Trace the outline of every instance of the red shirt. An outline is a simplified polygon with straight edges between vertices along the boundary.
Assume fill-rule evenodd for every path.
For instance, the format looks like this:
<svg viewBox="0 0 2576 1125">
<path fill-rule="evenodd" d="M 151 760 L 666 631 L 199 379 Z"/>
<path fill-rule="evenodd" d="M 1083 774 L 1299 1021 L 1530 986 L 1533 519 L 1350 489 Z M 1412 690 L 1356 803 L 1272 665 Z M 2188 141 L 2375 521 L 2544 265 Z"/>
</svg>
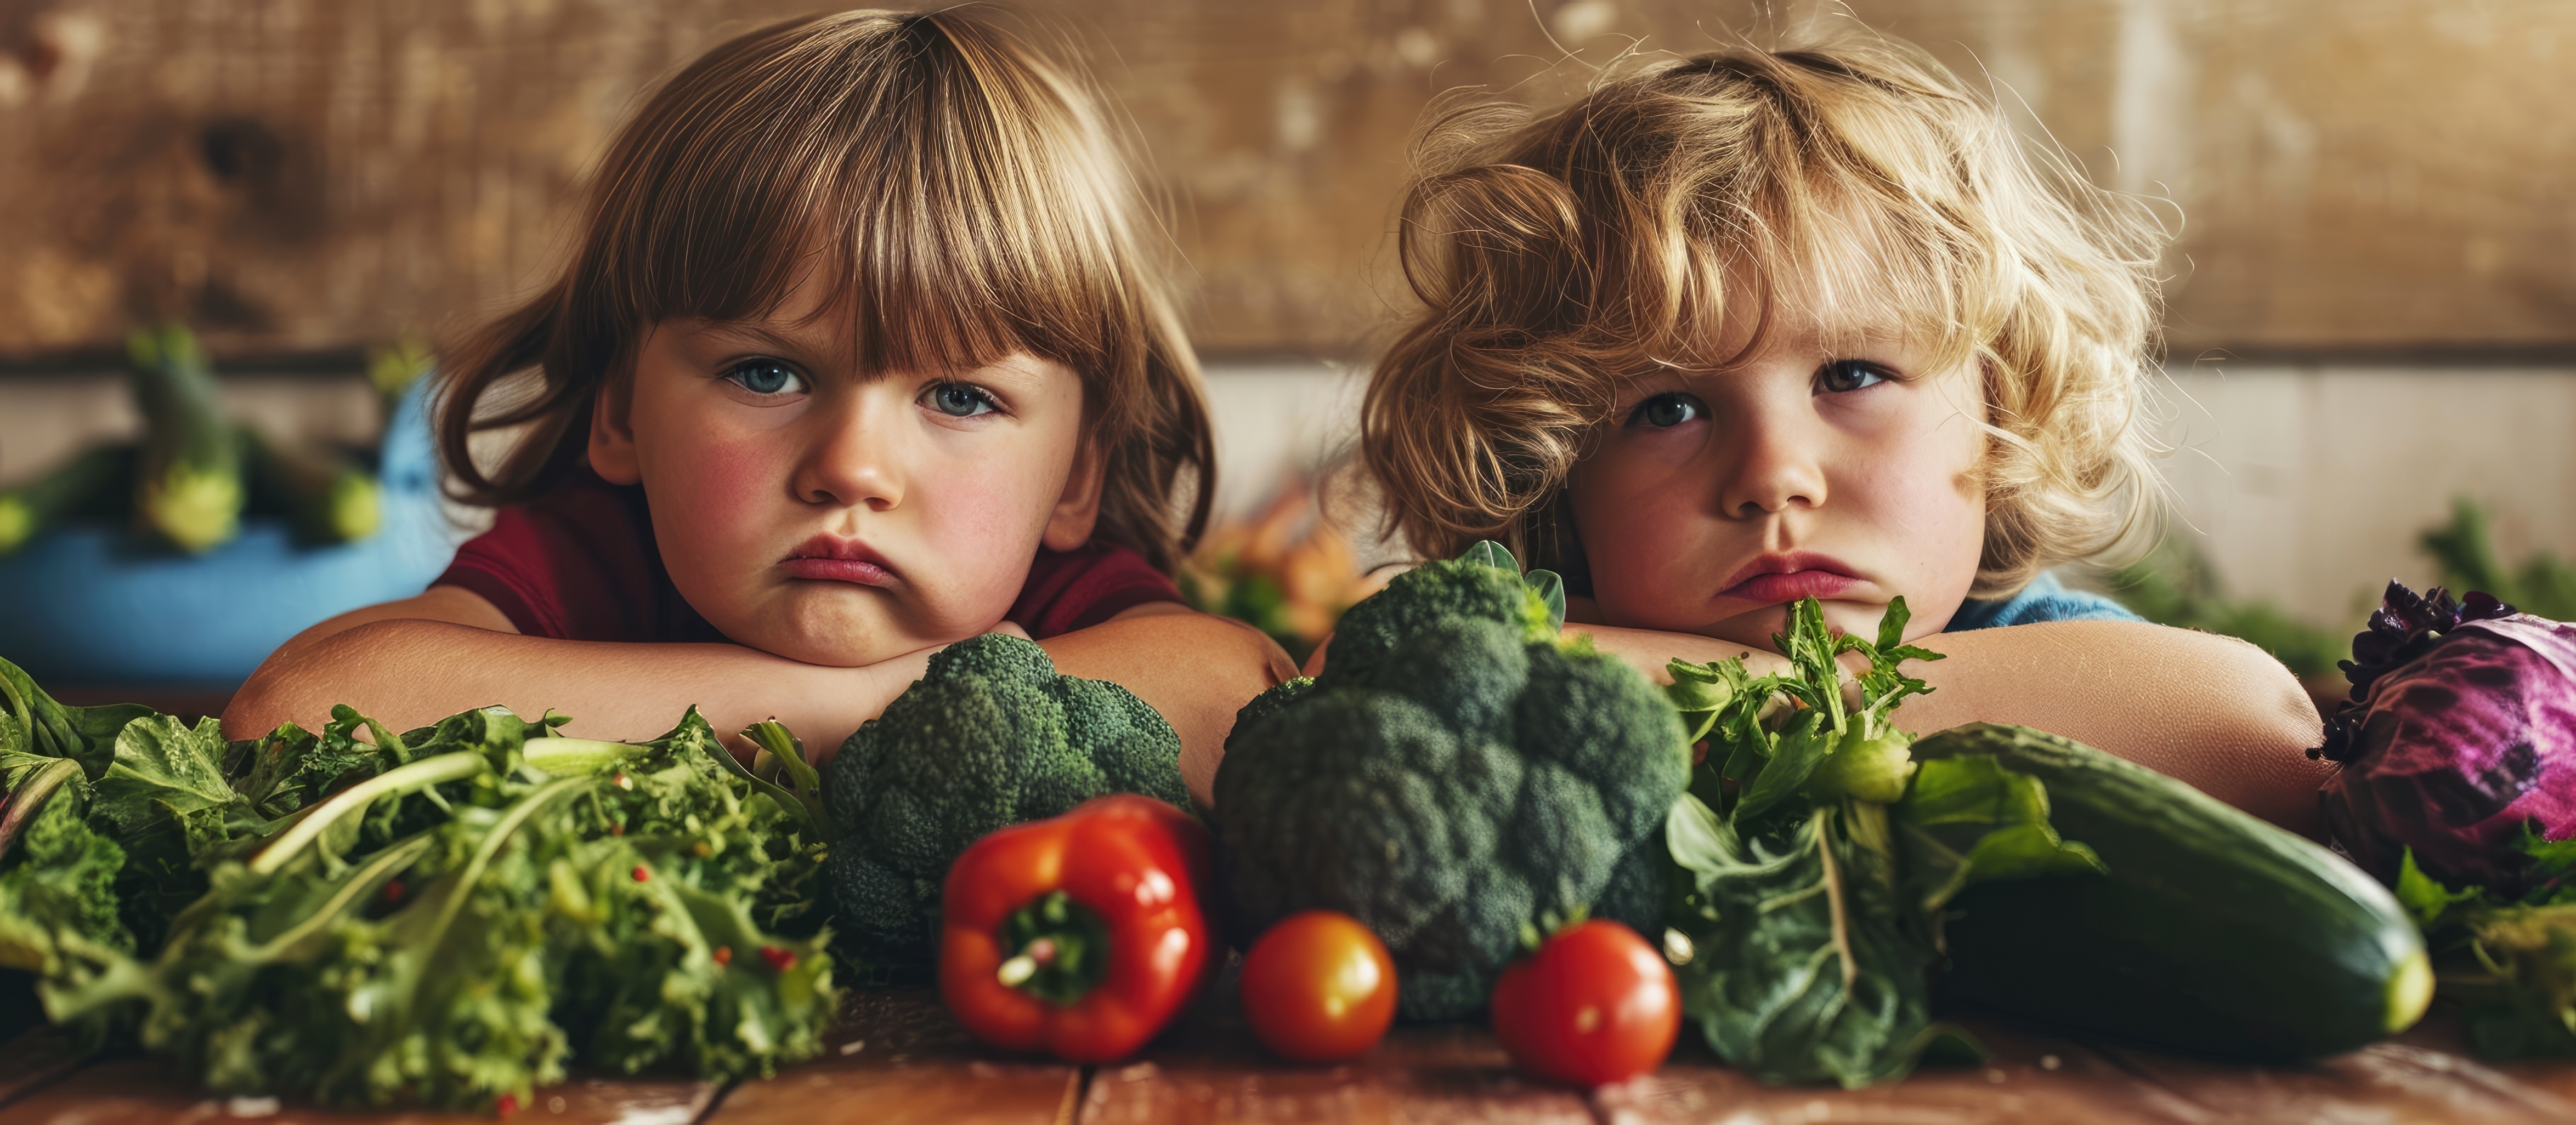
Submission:
<svg viewBox="0 0 2576 1125">
<path fill-rule="evenodd" d="M 505 615 L 522 634 L 572 640 L 654 642 L 727 641 L 681 597 L 662 566 L 641 487 L 612 485 L 585 469 L 534 502 L 500 509 L 491 529 L 465 543 L 433 586 L 457 586 L 482 596 Z M 1136 604 L 1183 600 L 1171 581 L 1130 548 L 1094 543 L 1069 553 L 1041 548 L 1007 617 L 1039 640 L 1095 625 Z"/>
</svg>

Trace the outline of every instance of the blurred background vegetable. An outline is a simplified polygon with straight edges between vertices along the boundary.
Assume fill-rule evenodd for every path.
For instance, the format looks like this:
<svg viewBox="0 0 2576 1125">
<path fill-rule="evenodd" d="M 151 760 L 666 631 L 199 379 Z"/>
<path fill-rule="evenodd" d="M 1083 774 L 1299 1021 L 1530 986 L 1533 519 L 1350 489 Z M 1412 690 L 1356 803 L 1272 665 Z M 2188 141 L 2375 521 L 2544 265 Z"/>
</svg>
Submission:
<svg viewBox="0 0 2576 1125">
<path fill-rule="evenodd" d="M 1309 478 L 1292 474 L 1252 518 L 1220 521 L 1184 566 L 1179 585 L 1194 608 L 1244 621 L 1272 636 L 1300 665 L 1332 630 L 1341 612 L 1383 587 L 1392 574 L 1387 569 L 1364 575 L 1350 541 L 1331 524 Z"/>
</svg>

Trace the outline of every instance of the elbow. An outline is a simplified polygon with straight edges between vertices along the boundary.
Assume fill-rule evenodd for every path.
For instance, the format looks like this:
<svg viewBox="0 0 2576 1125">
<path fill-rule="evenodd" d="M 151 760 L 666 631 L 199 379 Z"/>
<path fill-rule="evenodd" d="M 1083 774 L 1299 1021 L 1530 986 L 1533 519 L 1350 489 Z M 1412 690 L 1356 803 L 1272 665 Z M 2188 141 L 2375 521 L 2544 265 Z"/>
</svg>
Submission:
<svg viewBox="0 0 2576 1125">
<path fill-rule="evenodd" d="M 333 704 L 358 701 L 344 675 L 381 667 L 367 660 L 417 621 L 380 621 L 322 635 L 302 634 L 277 649 L 236 689 L 220 717 L 225 739 L 238 740 L 262 737 L 288 721 L 315 727 L 327 719 Z"/>
<path fill-rule="evenodd" d="M 2313 700 L 2294 674 L 2268 653 L 2253 644 L 2230 639 L 2230 676 L 2240 687 L 2240 705 L 2230 740 L 2236 744 L 2236 791 L 2222 796 L 2243 810 L 2312 839 L 2324 839 L 2325 830 L 2316 795 L 2330 768 L 2307 753 L 2322 742 L 2323 725 Z"/>
<path fill-rule="evenodd" d="M 235 741 L 261 737 L 287 722 L 310 718 L 311 696 L 318 686 L 307 671 L 313 663 L 305 658 L 305 651 L 320 642 L 304 642 L 299 638 L 273 652 L 235 691 L 220 717 L 225 739 Z"/>
<path fill-rule="evenodd" d="M 286 693 L 272 669 L 278 660 L 273 653 L 233 694 L 227 702 L 220 718 L 223 737 L 233 742 L 259 737 L 273 730 L 287 719 Z"/>
<path fill-rule="evenodd" d="M 1296 666 L 1276 640 L 1247 623 L 1203 614 L 1210 626 L 1210 667 L 1229 669 L 1201 732 L 1183 738 L 1180 771 L 1192 801 L 1204 810 L 1215 810 L 1214 783 L 1235 718 L 1243 705 L 1262 692 L 1299 674 Z"/>
</svg>

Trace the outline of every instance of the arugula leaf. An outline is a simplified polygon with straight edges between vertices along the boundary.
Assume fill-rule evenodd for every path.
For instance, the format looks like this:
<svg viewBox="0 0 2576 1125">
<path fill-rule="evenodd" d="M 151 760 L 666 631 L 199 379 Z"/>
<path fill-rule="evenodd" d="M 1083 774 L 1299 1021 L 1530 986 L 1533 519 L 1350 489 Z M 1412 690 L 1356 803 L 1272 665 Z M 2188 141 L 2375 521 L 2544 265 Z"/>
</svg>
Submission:
<svg viewBox="0 0 2576 1125">
<path fill-rule="evenodd" d="M 2403 852 L 2399 878 L 2393 889 L 2399 901 L 2422 929 L 2435 929 L 2456 906 L 2463 903 L 2478 904 L 2485 896 L 2483 888 L 2471 887 L 2456 891 L 2451 890 L 2421 871 L 2410 848 Z"/>
<path fill-rule="evenodd" d="M 1925 912 L 1937 912 L 1968 886 L 1982 881 L 2061 875 L 2107 874 L 2108 869 L 2088 845 L 2062 840 L 2049 823 L 2046 791 L 2037 778 L 2005 767 L 1992 755 L 1975 755 L 1922 763 L 1909 793 L 1889 810 L 1905 848 L 1907 886 Z"/>
<path fill-rule="evenodd" d="M 1868 803 L 1813 808 L 1803 821 L 1768 839 L 1740 838 L 1695 798 L 1686 797 L 1668 824 L 1668 843 L 1694 883 L 1687 907 L 1674 918 L 1696 952 L 1678 971 L 1688 1011 L 1721 1057 L 1768 1082 L 1833 1081 L 1852 1089 L 1908 1072 L 1934 1037 L 1926 975 L 1938 955 L 1920 935 L 1908 932 L 1883 826 L 1866 824 L 1884 813 Z"/>
<path fill-rule="evenodd" d="M 1930 974 L 1941 958 L 1940 911 L 1961 888 L 1981 880 L 2102 871 L 2089 847 L 2060 839 L 2048 824 L 2046 794 L 2037 779 L 2003 768 L 1991 758 L 1918 764 L 1891 716 L 1902 701 L 1932 689 L 1899 669 L 1903 661 L 1942 658 L 1902 640 L 1909 614 L 1901 598 L 1891 603 L 1873 640 L 1833 633 L 1812 597 L 1789 607 L 1786 630 L 1772 639 L 1792 665 L 1786 673 L 1753 678 L 1740 658 L 1703 664 L 1673 661 L 1667 697 L 1709 749 L 1688 795 L 1667 819 L 1667 847 L 1690 882 L 1669 916 L 1694 952 L 1677 971 L 1686 1008 L 1721 1057 L 1769 1082 L 1833 1081 L 1849 1087 L 1900 1077 L 1933 1050 L 1981 1057 L 1973 1043 L 1931 1018 Z M 1847 693 L 1842 658 L 1857 653 L 1865 667 Z"/>
<path fill-rule="evenodd" d="M 2576 1056 L 2576 888 L 2567 881 L 2576 864 L 2576 841 L 2549 841 L 2528 823 L 2518 847 L 2533 863 L 2533 887 L 2517 900 L 2474 885 L 2453 890 L 2422 872 L 2409 851 L 2404 854 L 2394 892 L 2422 930 L 2435 959 L 2438 994 L 2461 1003 L 2471 1043 L 2481 1056 L 2499 1060 Z"/>
<path fill-rule="evenodd" d="M 1547 610 L 1550 633 L 1561 630 L 1566 614 L 1566 599 L 1561 576 L 1548 569 L 1534 569 L 1523 572 L 1516 558 L 1502 544 L 1484 539 L 1471 546 L 1457 557 L 1457 561 L 1486 565 L 1521 576 L 1525 584 L 1540 597 Z"/>
</svg>

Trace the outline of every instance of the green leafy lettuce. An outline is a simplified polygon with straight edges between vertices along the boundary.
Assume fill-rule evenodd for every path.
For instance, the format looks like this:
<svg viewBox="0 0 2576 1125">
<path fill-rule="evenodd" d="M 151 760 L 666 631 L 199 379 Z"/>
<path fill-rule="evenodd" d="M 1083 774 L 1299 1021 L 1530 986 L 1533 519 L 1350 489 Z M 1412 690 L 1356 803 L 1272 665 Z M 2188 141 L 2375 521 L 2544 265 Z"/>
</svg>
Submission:
<svg viewBox="0 0 2576 1125">
<path fill-rule="evenodd" d="M 226 744 L 211 721 L 192 727 L 147 711 L 104 733 L 95 718 L 54 703 L 2 662 L 10 709 L 0 713 L 0 782 L 9 786 L 0 853 L 0 964 L 35 973 L 49 1017 L 101 1041 L 126 1038 L 173 1061 L 216 1093 L 293 1095 L 346 1106 L 413 1102 L 478 1110 L 528 1104 L 534 1086 L 561 1080 L 570 1061 L 623 1072 L 663 1066 L 721 1082 L 814 1054 L 833 1006 L 828 938 L 812 887 L 825 847 L 799 794 L 754 787 L 694 709 L 666 736 L 640 745 L 560 737 L 558 715 L 533 723 L 494 707 L 398 735 L 342 707 L 318 733 L 287 725 L 264 739 Z"/>
<path fill-rule="evenodd" d="M 1901 641 L 1908 614 L 1901 597 L 1884 614 L 1876 641 L 1832 633 L 1812 597 L 1789 608 L 1788 629 L 1773 640 L 1793 666 L 1785 673 L 1753 678 L 1740 658 L 1703 664 L 1673 661 L 1668 696 L 1708 753 L 1667 823 L 1667 843 L 1685 883 L 1669 917 L 1691 952 L 1678 969 L 1686 1010 L 1721 1057 L 1768 1082 L 1836 1082 L 1850 1088 L 1902 1076 L 1931 1050 L 1976 1054 L 1973 1042 L 1932 1020 L 1930 977 L 1941 961 L 1941 910 L 1963 887 L 1982 880 L 2101 869 L 2089 848 L 2060 840 L 2048 826 L 2045 794 L 2037 780 L 1982 756 L 1917 764 L 1891 716 L 1902 699 L 1931 689 L 1898 669 L 1902 661 L 1942 658 Z M 1841 660 L 1856 653 L 1867 668 L 1846 685 Z"/>
<path fill-rule="evenodd" d="M 2437 994 L 2461 1004 L 2473 1048 L 2487 1058 L 2505 1060 L 2545 1057 L 2576 1057 L 2576 840 L 2550 842 L 2528 826 L 2518 846 L 2533 862 L 2532 888 L 2517 898 L 2482 887 L 2450 888 L 2421 871 L 2411 851 L 2404 855 L 2394 893 L 2422 928 L 2436 967 Z"/>
</svg>

